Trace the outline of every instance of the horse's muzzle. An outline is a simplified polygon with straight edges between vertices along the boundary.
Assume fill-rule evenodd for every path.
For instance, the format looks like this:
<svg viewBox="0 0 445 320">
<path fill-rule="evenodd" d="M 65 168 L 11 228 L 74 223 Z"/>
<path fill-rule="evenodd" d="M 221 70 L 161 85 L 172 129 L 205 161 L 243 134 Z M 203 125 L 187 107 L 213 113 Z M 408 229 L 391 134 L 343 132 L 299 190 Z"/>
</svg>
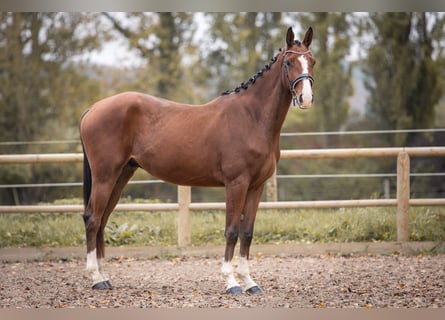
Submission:
<svg viewBox="0 0 445 320">
<path fill-rule="evenodd" d="M 306 95 L 300 94 L 298 97 L 298 104 L 300 109 L 308 109 L 312 107 L 313 100 L 313 95 Z"/>
</svg>

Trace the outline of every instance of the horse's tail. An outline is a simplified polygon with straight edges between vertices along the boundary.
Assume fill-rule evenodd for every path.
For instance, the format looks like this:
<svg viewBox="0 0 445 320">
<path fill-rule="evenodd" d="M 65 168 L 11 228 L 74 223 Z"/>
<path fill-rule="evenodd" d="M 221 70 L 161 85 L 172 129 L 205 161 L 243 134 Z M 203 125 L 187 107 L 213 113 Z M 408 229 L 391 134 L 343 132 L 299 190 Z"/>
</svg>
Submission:
<svg viewBox="0 0 445 320">
<path fill-rule="evenodd" d="M 84 144 L 81 136 L 81 141 L 84 158 L 83 169 L 83 195 L 85 208 L 86 208 L 90 199 L 92 188 L 92 182 L 91 169 L 86 152 L 85 151 Z M 87 110 L 82 114 L 81 118 L 81 122 L 85 114 L 90 110 Z"/>
<path fill-rule="evenodd" d="M 87 206 L 91 195 L 92 185 L 91 168 L 86 154 L 82 143 L 83 154 L 84 154 L 83 175 L 83 194 L 85 209 Z"/>
</svg>

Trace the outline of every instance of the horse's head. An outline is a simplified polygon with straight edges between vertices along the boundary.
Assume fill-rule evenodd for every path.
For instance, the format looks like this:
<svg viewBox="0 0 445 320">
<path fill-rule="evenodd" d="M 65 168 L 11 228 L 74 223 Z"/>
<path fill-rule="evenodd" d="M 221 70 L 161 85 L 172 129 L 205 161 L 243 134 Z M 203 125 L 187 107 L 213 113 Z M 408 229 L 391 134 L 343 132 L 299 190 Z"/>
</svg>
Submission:
<svg viewBox="0 0 445 320">
<path fill-rule="evenodd" d="M 311 27 L 307 30 L 302 43 L 298 40 L 294 40 L 294 34 L 291 27 L 287 30 L 286 43 L 286 48 L 284 52 L 283 67 L 285 83 L 288 84 L 290 92 L 292 93 L 294 105 L 298 104 L 299 108 L 310 108 L 313 101 L 312 85 L 314 81 L 313 72 L 313 68 L 315 64 L 315 60 L 309 48 L 312 41 L 313 31 Z"/>
</svg>

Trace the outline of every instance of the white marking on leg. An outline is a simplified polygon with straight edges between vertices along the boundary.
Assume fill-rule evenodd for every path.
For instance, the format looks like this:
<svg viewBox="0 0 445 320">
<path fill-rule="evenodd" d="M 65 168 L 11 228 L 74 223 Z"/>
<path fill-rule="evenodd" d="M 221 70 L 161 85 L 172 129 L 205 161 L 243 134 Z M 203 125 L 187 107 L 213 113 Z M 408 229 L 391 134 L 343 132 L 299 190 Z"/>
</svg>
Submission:
<svg viewBox="0 0 445 320">
<path fill-rule="evenodd" d="M 313 94 L 311 84 L 309 79 L 305 79 L 303 80 L 302 81 L 302 94 L 303 102 L 302 106 L 305 107 L 309 107 L 312 103 Z M 302 73 L 308 73 L 308 62 L 305 56 L 301 55 L 303 56 L 297 57 L 300 62 L 302 69 Z"/>
<path fill-rule="evenodd" d="M 97 257 L 97 252 L 95 248 L 94 250 L 88 253 L 87 254 L 87 262 L 86 269 L 89 270 L 97 270 L 99 269 Z"/>
<path fill-rule="evenodd" d="M 86 270 L 90 272 L 93 281 L 93 285 L 107 280 L 102 276 L 102 275 L 99 270 L 99 262 L 98 262 L 96 249 L 94 249 L 94 250 L 88 253 L 87 252 L 87 257 Z"/>
<path fill-rule="evenodd" d="M 243 289 L 244 291 L 256 286 L 258 285 L 251 279 L 250 275 L 248 261 L 246 257 L 240 257 L 238 265 L 237 272 L 243 284 Z"/>
<path fill-rule="evenodd" d="M 226 289 L 229 289 L 233 287 L 240 286 L 238 282 L 235 278 L 234 271 L 233 273 L 233 268 L 231 262 L 223 261 L 222 267 L 221 270 L 223 277 L 226 282 Z"/>
<path fill-rule="evenodd" d="M 97 259 L 98 262 L 99 272 L 102 276 L 104 280 L 104 281 L 108 281 L 109 279 L 109 278 L 105 273 L 104 275 L 103 268 L 103 260 L 101 259 Z"/>
</svg>

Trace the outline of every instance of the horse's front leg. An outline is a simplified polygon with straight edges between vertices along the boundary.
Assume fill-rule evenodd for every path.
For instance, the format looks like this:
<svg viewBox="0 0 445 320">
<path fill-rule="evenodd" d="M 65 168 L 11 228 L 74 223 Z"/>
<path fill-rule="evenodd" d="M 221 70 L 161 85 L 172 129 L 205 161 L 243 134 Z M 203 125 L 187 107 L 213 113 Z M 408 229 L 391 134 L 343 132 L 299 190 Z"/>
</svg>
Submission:
<svg viewBox="0 0 445 320">
<path fill-rule="evenodd" d="M 88 272 L 90 272 L 93 283 L 92 289 L 112 289 L 112 285 L 107 276 L 102 273 L 101 268 L 101 259 L 97 258 L 97 251 L 98 250 L 94 249 L 87 254 L 87 264 L 86 268 Z"/>
<path fill-rule="evenodd" d="M 263 292 L 259 286 L 251 279 L 248 262 L 250 250 L 250 246 L 253 238 L 254 225 L 256 214 L 263 190 L 264 184 L 263 184 L 258 187 L 248 191 L 241 221 L 240 228 L 240 258 L 237 270 L 237 272 L 243 285 L 243 289 L 250 294 L 262 294 Z"/>
<path fill-rule="evenodd" d="M 248 184 L 241 181 L 236 181 L 227 185 L 226 186 L 226 219 L 225 232 L 226 244 L 224 260 L 222 266 L 221 271 L 226 284 L 226 291 L 228 294 L 237 295 L 242 294 L 243 291 L 235 276 L 232 264 L 232 260 L 234 255 L 234 250 L 238 239 L 241 219 L 242 212 L 245 202 L 247 192 Z"/>
</svg>

